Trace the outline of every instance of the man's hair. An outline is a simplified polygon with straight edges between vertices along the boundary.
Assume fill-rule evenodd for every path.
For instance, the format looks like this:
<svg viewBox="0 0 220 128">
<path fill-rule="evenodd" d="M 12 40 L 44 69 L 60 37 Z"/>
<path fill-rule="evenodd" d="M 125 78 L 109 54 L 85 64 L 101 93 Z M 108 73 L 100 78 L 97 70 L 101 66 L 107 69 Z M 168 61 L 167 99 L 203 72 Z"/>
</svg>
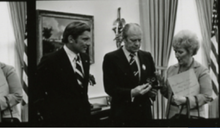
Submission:
<svg viewBox="0 0 220 128">
<path fill-rule="evenodd" d="M 187 49 L 185 50 L 189 53 L 191 53 L 192 57 L 194 54 L 195 56 L 199 48 L 199 42 L 198 38 L 196 34 L 188 30 L 182 30 L 176 34 L 173 39 L 173 48 L 182 48 Z"/>
<path fill-rule="evenodd" d="M 85 31 L 91 31 L 90 26 L 85 23 L 77 21 L 75 22 L 73 22 L 67 25 L 63 33 L 63 35 L 62 42 L 64 43 L 68 43 L 68 36 L 69 36 L 71 35 L 75 41 L 77 39 L 79 35 L 80 35 Z"/>
<path fill-rule="evenodd" d="M 127 38 L 127 34 L 130 28 L 136 26 L 140 27 L 140 25 L 136 23 L 129 23 L 125 25 L 122 31 L 122 38 L 123 40 Z"/>
</svg>

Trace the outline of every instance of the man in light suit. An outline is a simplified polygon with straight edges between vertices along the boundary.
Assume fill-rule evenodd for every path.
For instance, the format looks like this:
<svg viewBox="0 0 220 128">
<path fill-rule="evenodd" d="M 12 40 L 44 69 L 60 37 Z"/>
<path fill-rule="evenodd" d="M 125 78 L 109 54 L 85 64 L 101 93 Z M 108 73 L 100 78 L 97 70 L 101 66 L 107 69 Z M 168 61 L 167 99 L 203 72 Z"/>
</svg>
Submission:
<svg viewBox="0 0 220 128">
<path fill-rule="evenodd" d="M 73 22 L 67 25 L 63 33 L 63 37 L 62 41 L 65 46 L 56 52 L 46 55 L 42 58 L 37 70 L 37 83 L 36 87 L 39 88 L 34 92 L 36 92 L 35 99 L 44 99 L 37 106 L 46 125 L 59 125 L 84 126 L 88 125 L 88 123 L 90 116 L 90 104 L 89 104 L 87 91 L 88 91 L 89 72 L 90 66 L 90 61 L 89 57 L 86 53 L 86 51 L 91 42 L 91 37 L 90 28 L 87 24 L 80 22 Z M 80 66 L 80 70 L 78 69 Z"/>
<path fill-rule="evenodd" d="M 152 119 L 151 107 L 152 103 L 155 99 L 157 92 L 156 88 L 152 88 L 153 84 L 147 81 L 153 77 L 156 82 L 155 77 L 156 78 L 154 74 L 155 70 L 154 62 L 152 57 L 150 53 L 145 51 L 139 50 L 141 44 L 142 34 L 141 28 L 138 24 L 134 23 L 129 23 L 131 24 L 126 24 L 122 32 L 122 37 L 124 42 L 124 46 L 112 52 L 108 53 L 104 56 L 103 67 L 104 81 L 104 85 L 106 93 L 112 97 L 111 106 L 111 118 L 113 122 L 113 125 L 124 126 L 128 126 L 135 125 L 142 126 L 147 124 L 149 119 Z"/>
</svg>

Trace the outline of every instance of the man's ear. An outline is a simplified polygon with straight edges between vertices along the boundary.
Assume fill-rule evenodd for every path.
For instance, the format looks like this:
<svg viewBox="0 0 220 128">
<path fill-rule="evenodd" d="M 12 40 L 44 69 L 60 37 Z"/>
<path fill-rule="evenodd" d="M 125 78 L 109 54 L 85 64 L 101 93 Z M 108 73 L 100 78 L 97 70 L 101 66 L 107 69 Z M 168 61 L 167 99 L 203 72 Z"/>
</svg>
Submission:
<svg viewBox="0 0 220 128">
<path fill-rule="evenodd" d="M 68 43 L 75 43 L 75 41 L 73 37 L 71 36 L 73 35 L 69 35 L 68 38 Z"/>
</svg>

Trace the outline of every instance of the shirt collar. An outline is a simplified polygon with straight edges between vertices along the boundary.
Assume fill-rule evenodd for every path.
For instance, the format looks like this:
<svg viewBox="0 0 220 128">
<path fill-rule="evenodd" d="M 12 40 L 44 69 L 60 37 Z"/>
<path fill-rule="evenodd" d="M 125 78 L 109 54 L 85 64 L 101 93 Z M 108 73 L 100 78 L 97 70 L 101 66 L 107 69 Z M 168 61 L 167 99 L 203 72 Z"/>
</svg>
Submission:
<svg viewBox="0 0 220 128">
<path fill-rule="evenodd" d="M 77 59 L 77 54 L 72 51 L 65 45 L 64 44 L 64 49 L 70 59 L 73 60 Z"/>
<path fill-rule="evenodd" d="M 133 54 L 129 52 L 125 47 L 124 45 L 122 48 L 122 49 L 125 54 L 125 56 L 129 59 L 130 58 L 130 54 Z M 135 56 L 137 56 L 137 52 L 136 51 Z"/>
</svg>

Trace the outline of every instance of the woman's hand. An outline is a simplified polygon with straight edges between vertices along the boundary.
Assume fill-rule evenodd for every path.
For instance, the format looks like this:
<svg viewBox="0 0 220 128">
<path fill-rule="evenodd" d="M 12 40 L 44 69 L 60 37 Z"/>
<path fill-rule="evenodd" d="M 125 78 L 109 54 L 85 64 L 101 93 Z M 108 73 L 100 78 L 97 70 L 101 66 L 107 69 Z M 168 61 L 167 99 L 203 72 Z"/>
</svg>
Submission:
<svg viewBox="0 0 220 128">
<path fill-rule="evenodd" d="M 186 97 L 175 95 L 173 95 L 173 102 L 177 105 L 181 105 L 186 103 Z"/>
</svg>

